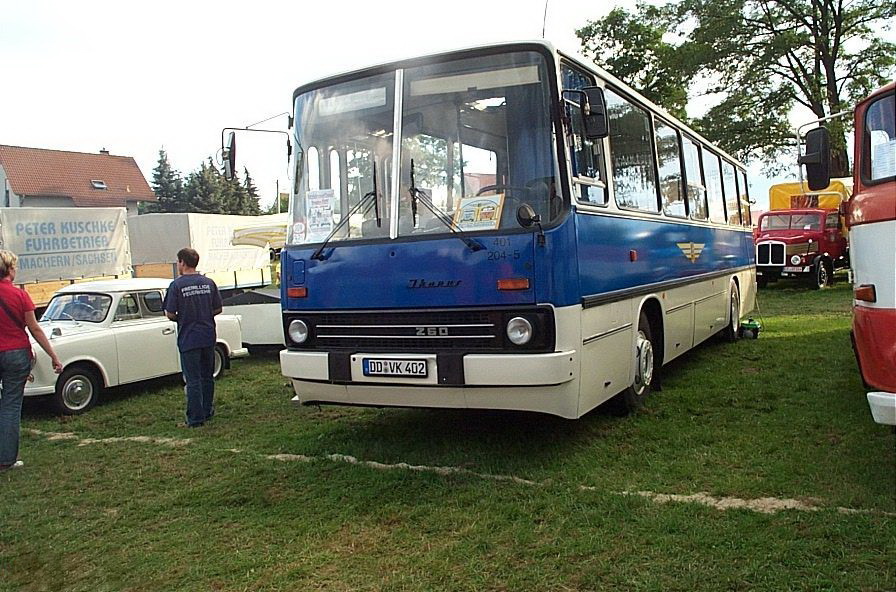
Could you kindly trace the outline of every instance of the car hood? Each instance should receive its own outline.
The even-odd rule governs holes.
[[[39,325],[50,340],[58,339],[61,337],[67,337],[101,331],[107,327],[95,323],[66,321],[41,321]]]

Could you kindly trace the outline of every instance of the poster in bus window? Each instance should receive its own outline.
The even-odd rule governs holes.
[[[454,216],[454,224],[458,229],[466,231],[481,230],[494,230],[499,228],[501,215],[505,199],[503,193],[490,196],[479,196],[462,198]]]
[[[314,242],[323,241],[333,229],[333,215],[335,194],[333,189],[325,189],[309,191],[306,196],[306,230],[308,242]]]

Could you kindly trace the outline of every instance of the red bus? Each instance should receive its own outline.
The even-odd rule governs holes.
[[[845,207],[854,290],[852,342],[861,375],[868,390],[867,398],[874,420],[880,424],[896,425],[896,83],[891,83],[872,93],[855,107],[855,123],[854,194]],[[806,137],[806,155],[800,158],[800,163],[806,165],[809,189],[817,190],[829,184],[828,144],[829,138],[826,128],[820,127],[810,131]]]
[[[855,114],[855,138],[854,195],[847,208],[847,223],[851,248],[855,295],[852,337],[858,364],[864,381],[871,389],[867,396],[875,422],[896,426],[896,83],[890,83],[872,94],[856,106]]]

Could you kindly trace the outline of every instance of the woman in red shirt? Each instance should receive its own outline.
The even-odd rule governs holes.
[[[31,371],[32,350],[29,338],[25,331],[26,327],[43,350],[50,356],[55,373],[61,373],[62,366],[48,339],[36,320],[34,304],[27,292],[13,285],[16,273],[17,256],[10,251],[0,250],[0,472],[23,465],[22,461],[17,460],[19,443],[21,412],[25,383]]]

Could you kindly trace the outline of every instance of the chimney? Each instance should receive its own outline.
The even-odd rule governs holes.
[[[101,154],[105,155],[109,155],[109,151],[104,147],[98,152]]]

